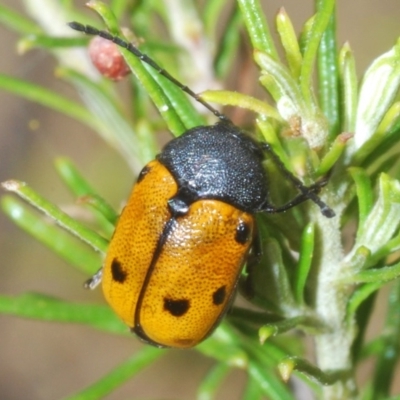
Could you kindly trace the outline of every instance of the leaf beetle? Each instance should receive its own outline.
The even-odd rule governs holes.
[[[226,117],[173,77],[130,43],[107,32],[72,21],[70,27],[86,34],[100,36],[126,49],[151,66],[215,114],[220,119],[215,125],[194,127],[169,142],[157,157],[143,168],[117,223],[102,269],[86,285],[92,289],[101,281],[105,298],[116,313],[143,341],[158,347],[191,348],[207,338],[218,325],[232,303],[242,268],[251,249],[256,232],[254,215],[261,212],[272,213],[282,212],[308,199],[315,202],[326,217],[334,217],[334,212],[316,195],[321,185],[306,187],[285,168],[268,144],[257,142],[243,132]],[[262,163],[267,152],[288,180],[292,182],[301,193],[287,204],[277,208],[269,203],[269,189],[267,175]]]

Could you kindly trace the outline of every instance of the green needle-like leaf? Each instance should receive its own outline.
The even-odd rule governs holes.
[[[301,69],[302,57],[296,35],[291,21],[284,8],[281,8],[278,13],[276,20],[277,30],[280,36],[281,41],[284,49],[287,62],[292,75],[295,79],[299,78]]]
[[[374,135],[383,118],[391,106],[400,86],[400,40],[392,49],[375,60],[366,72],[360,89],[355,131],[353,152],[356,162],[362,161],[381,141],[383,135]]]
[[[279,43],[275,44],[268,23],[272,15],[265,16],[263,10],[269,3],[258,0],[239,0],[234,4],[226,0],[204,0],[199,7],[195,0],[153,1],[112,0],[108,1],[91,0],[88,5],[102,20],[103,28],[122,39],[121,20],[133,29],[138,39],[133,42],[144,54],[128,52],[121,41],[121,52],[135,76],[116,85],[96,72],[84,50],[92,37],[74,32],[67,27],[68,20],[80,21],[71,25],[82,32],[90,19],[76,10],[73,0],[26,0],[22,3],[32,20],[0,4],[0,23],[19,34],[18,49],[20,53],[37,47],[53,56],[56,63],[56,78],[61,79],[82,97],[82,105],[47,89],[14,77],[0,74],[0,89],[49,108],[81,122],[119,152],[136,174],[158,151],[158,138],[154,131],[164,126],[158,113],[164,118],[169,131],[176,137],[194,126],[206,125],[212,103],[245,109],[258,114],[256,123],[240,123],[240,129],[268,143],[274,152],[264,152],[255,145],[250,149],[266,167],[266,189],[259,208],[246,210],[222,196],[217,199],[254,215],[257,227],[249,256],[245,253],[239,261],[247,264],[238,285],[248,301],[262,309],[235,308],[195,350],[217,361],[197,389],[199,399],[217,398],[226,376],[234,368],[243,369],[249,377],[242,398],[246,400],[294,400],[292,389],[276,373],[277,364],[286,382],[294,372],[308,385],[317,399],[381,400],[390,396],[400,353],[400,278],[400,182],[394,178],[399,174],[398,149],[400,138],[400,41],[370,65],[359,86],[354,55],[347,43],[337,55],[335,0],[314,0],[316,12],[305,24],[299,40],[289,17],[282,8],[275,17]],[[57,170],[96,228],[92,231],[20,181],[8,180],[2,187],[17,194],[2,196],[1,205],[5,213],[20,227],[88,276],[99,269],[118,215],[97,193],[71,161],[61,157],[56,163]],[[19,296],[0,295],[0,312],[5,315],[62,323],[75,323],[116,335],[129,335],[129,330],[108,306],[71,303],[39,294],[26,294]],[[207,91],[197,97],[188,86],[208,90],[216,78],[234,77],[239,88],[247,82],[234,68],[239,43],[243,39],[242,24],[246,29],[260,73],[259,81],[276,104],[272,106],[248,95],[226,91]],[[145,345],[142,350],[86,389],[66,397],[70,400],[102,399],[166,352]],[[388,281],[393,288],[384,329],[377,339],[365,345],[365,329],[370,324],[374,298]],[[336,218],[327,219],[308,202],[283,214],[261,213],[270,206],[311,198],[311,192],[336,210]],[[145,295],[154,274],[163,273],[163,255],[169,242],[161,238],[154,259],[158,265],[149,269],[141,293]],[[376,367],[364,388],[356,378],[359,359],[366,356],[376,358]],[[312,335],[317,366],[302,358],[310,356],[304,345],[304,335]],[[281,163],[312,191],[301,189],[299,197]],[[175,277],[167,272],[166,285],[177,295]],[[215,259],[228,256],[231,249],[222,245]],[[204,119],[190,95],[206,106]],[[191,314],[199,299],[189,298]],[[177,222],[192,219],[190,214],[176,217]],[[158,111],[155,119],[151,100]],[[143,305],[139,298],[137,313]],[[159,67],[152,60],[162,60]]]
[[[366,218],[359,236],[358,235],[352,251],[347,255],[346,259],[350,260],[360,247],[366,247],[373,255],[381,247],[385,246],[399,226],[400,220],[400,183],[385,174],[381,174],[379,181],[379,194],[378,199]],[[365,184],[365,179],[359,188],[367,193],[371,190]],[[370,206],[370,200],[366,200],[365,205],[361,206],[364,213]],[[359,182],[362,182],[360,178]]]
[[[376,291],[382,286],[382,282],[373,282],[361,286],[357,288],[350,298],[347,306],[347,310],[346,317],[349,322],[354,318],[354,316],[360,306],[366,299],[370,297],[370,295]]]
[[[32,211],[32,208],[11,196],[4,196],[1,200],[1,205],[3,210],[18,226],[31,235],[37,240],[44,244],[62,258],[79,269],[81,271],[88,275],[94,274],[102,263],[101,255],[89,249],[76,239],[49,220],[38,214]]]
[[[95,130],[99,128],[98,124],[91,114],[80,105],[43,87],[31,83],[11,76],[0,74],[0,89],[5,90],[22,97],[60,112],[81,122]]]
[[[337,61],[336,34],[336,26],[335,10],[333,9],[328,23],[321,39],[318,52],[318,75],[319,85],[318,83],[319,104],[329,123],[329,129],[331,138],[335,137],[339,132],[340,126],[339,87],[339,81]],[[319,18],[319,11],[326,10],[327,12],[329,7],[326,1],[317,1],[318,16]]]
[[[2,183],[4,189],[15,193],[40,211],[54,220],[57,224],[85,242],[95,249],[96,251],[105,252],[109,243],[93,231],[87,228],[80,223],[63,212],[55,205],[45,199],[24,183],[17,181],[7,181]]]
[[[260,343],[264,344],[269,338],[288,331],[294,329],[299,328],[309,332],[320,332],[328,330],[317,318],[311,316],[303,315],[296,317],[292,318],[288,318],[282,321],[271,324],[265,325],[259,329],[259,333]]]
[[[68,158],[59,158],[55,161],[55,165],[61,177],[76,197],[80,199],[81,202],[92,206],[95,210],[99,211],[102,216],[113,225],[115,225],[118,218],[118,214],[114,210],[106,201],[99,196],[86,180],[85,180],[76,167]]]
[[[139,172],[144,164],[150,160],[144,159],[144,155],[138,146],[137,139],[137,135],[133,128],[132,123],[127,116],[123,105],[117,102],[114,97],[114,93],[104,86],[71,69],[62,68],[58,70],[59,76],[69,82],[73,83],[79,91],[87,107],[91,112],[90,117],[92,121],[96,121],[96,132],[102,136],[104,140],[119,151],[124,157],[133,170]]]
[[[324,176],[330,172],[334,167],[336,163],[345,152],[347,142],[354,136],[349,133],[342,133],[342,134],[337,135],[330,148],[324,156],[321,161],[314,175],[316,178]]]
[[[262,9],[259,0],[238,0],[238,3],[241,10],[244,22],[254,50],[262,52],[268,55],[275,60],[279,60],[279,57],[273,41],[266,21],[264,17]]]
[[[228,365],[243,369],[248,366],[248,355],[241,347],[236,332],[231,325],[226,322],[222,322],[210,338],[196,346],[196,350],[207,356],[215,359]]]
[[[396,369],[400,355],[400,343],[399,339],[400,331],[400,281],[397,281],[391,289],[389,297],[388,310],[383,331],[384,332],[383,337],[383,350],[378,355],[373,379],[371,387],[373,391],[371,399],[379,399],[384,398],[390,395],[390,390],[395,374]]]
[[[44,321],[78,323],[87,325],[110,333],[128,335],[130,330],[118,319],[113,311],[109,307],[104,305],[84,304],[76,304],[40,294],[32,293],[28,293],[18,296],[0,296],[0,313],[18,316],[24,318],[32,318]]]
[[[113,12],[109,6],[105,2],[95,0],[91,0],[87,6],[94,11],[97,12],[107,26],[108,30],[114,35],[118,35],[120,32],[119,26],[116,18]]]
[[[308,37],[309,38],[304,49],[303,60],[301,72],[301,92],[304,100],[307,107],[312,107],[314,101],[312,87],[312,79],[315,61],[322,37],[326,30],[334,10],[335,0],[321,0],[317,2],[318,6],[317,7],[318,11],[312,24]]]
[[[250,266],[249,275],[253,292],[254,300],[257,299],[262,302],[264,301],[271,302],[276,309],[285,314],[293,315],[293,310],[296,309],[292,291],[286,269],[282,259],[282,253],[278,242],[272,238],[268,238],[262,242],[263,255],[259,263],[269,267],[261,268],[254,266]],[[265,290],[265,284],[269,282],[268,291]]]
[[[238,7],[235,8],[225,29],[217,56],[214,63],[216,76],[221,79],[228,75],[232,64],[232,60],[235,56],[240,42],[240,36],[241,28],[243,24],[242,16],[240,12]],[[212,0],[208,2],[213,4],[216,0]]]
[[[53,37],[45,35],[30,35],[23,38],[18,42],[18,52],[22,54],[26,52],[35,48],[41,48],[54,49],[67,48],[77,46],[82,46],[87,44],[87,38],[80,38],[70,37],[66,38],[60,37]]]
[[[204,122],[194,110],[180,89],[160,75],[159,71],[150,66],[146,65],[136,56],[122,47],[121,52],[124,56],[128,64],[131,68],[133,72],[145,88],[147,92],[163,117],[172,133],[176,136],[178,136],[188,129],[196,125],[200,125]],[[99,13],[108,27],[111,33],[120,35],[115,18],[110,9],[104,3],[98,2],[94,2],[94,10]]]
[[[221,16],[221,14],[226,6],[227,0],[209,0],[205,2],[205,3],[202,15],[203,20],[204,28],[209,38],[214,38],[216,34],[215,29]]]
[[[355,183],[358,203],[359,211],[359,223],[357,235],[358,236],[362,234],[365,228],[365,222],[368,216],[372,209],[373,205],[373,194],[372,185],[370,179],[365,170],[359,168],[353,167],[349,169],[349,171]]]
[[[37,24],[18,13],[5,6],[0,4],[0,22],[8,27],[13,30],[22,34],[41,34],[42,31]]]
[[[400,262],[392,266],[383,267],[378,269],[371,269],[362,271],[358,273],[351,278],[351,281],[355,283],[376,283],[380,282],[383,284],[389,281],[396,279],[400,276]]]
[[[301,305],[304,304],[304,293],[305,287],[310,269],[312,263],[314,250],[315,240],[315,228],[314,224],[310,223],[305,228],[302,235],[300,257],[296,271],[294,293],[297,303]]]
[[[256,381],[264,394],[268,398],[272,400],[294,400],[294,398],[289,392],[286,387],[272,372],[267,374],[266,375],[265,370],[261,363],[257,362],[252,362],[249,366],[248,372],[253,380]]]
[[[287,112],[283,114],[283,117],[287,118],[293,115],[301,115],[303,110],[305,109],[305,105],[298,87],[290,72],[281,64],[265,53],[255,52],[254,57],[263,74],[267,74],[273,78],[280,91],[280,97],[284,97],[291,102]],[[268,86],[265,87],[269,90]]]
[[[342,98],[342,113],[343,125],[342,130],[345,132],[354,132],[355,128],[358,97],[358,83],[354,56],[349,44],[345,43],[342,48],[339,55],[339,73]]]
[[[266,103],[255,98],[250,96],[235,92],[218,90],[219,91],[206,91],[201,94],[201,96],[205,101],[218,103],[224,105],[235,106],[250,110],[261,115],[261,116],[278,120],[279,121],[283,121],[276,109]]]
[[[347,374],[344,372],[340,372],[328,373],[324,372],[311,364],[306,360],[295,357],[290,357],[280,363],[278,367],[281,375],[286,382],[290,377],[293,371],[295,370],[305,375],[311,379],[323,385],[331,385],[338,381],[342,377]]]
[[[105,398],[105,396],[120,386],[125,382],[140,372],[144,368],[152,363],[165,354],[165,350],[158,349],[147,345],[137,352],[129,359],[115,368],[100,380],[81,392],[75,394],[64,398],[64,400],[93,400]]]
[[[231,367],[226,364],[222,363],[217,363],[215,367],[211,368],[199,386],[197,390],[197,400],[211,400],[217,397],[215,395],[220,387],[222,382],[231,370]]]
[[[261,390],[256,380],[255,380],[250,376],[249,375],[245,389],[242,395],[242,399],[245,400],[261,400],[264,398]]]

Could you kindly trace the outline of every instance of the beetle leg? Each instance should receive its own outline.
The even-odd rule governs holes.
[[[333,217],[334,213],[316,194],[321,190],[319,189],[327,183],[324,182],[322,186],[319,182],[309,187],[303,186],[307,189],[307,193],[302,193],[298,195],[294,198],[285,204],[281,206],[277,207],[270,204],[266,204],[261,211],[262,212],[273,213],[277,213],[284,212],[310,199],[319,205],[323,214],[328,217]],[[311,195],[311,194],[315,196],[315,200]]]
[[[93,290],[94,289],[99,285],[102,279],[103,267],[101,267],[93,276],[84,283],[84,287],[87,289]]]
[[[309,199],[319,206],[323,215],[329,218],[336,216],[334,212],[326,203],[321,200],[317,194],[319,192],[320,188],[326,185],[328,181],[328,177],[323,178],[321,181],[309,187],[305,186],[302,182],[287,169],[268,143],[262,143],[261,145],[263,150],[267,151],[275,164],[286,178],[291,181],[296,188],[302,193],[286,204],[280,207],[276,207],[268,205],[262,211],[273,213],[282,212],[287,210]]]
[[[256,229],[256,234],[253,240],[252,246],[249,254],[246,261],[245,271],[245,275],[241,276],[239,284],[239,288],[241,295],[250,301],[253,299],[255,293],[254,288],[253,281],[252,277],[254,268],[260,263],[262,255],[262,250],[261,239],[259,234]]]

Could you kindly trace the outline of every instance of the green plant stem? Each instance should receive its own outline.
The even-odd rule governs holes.
[[[354,320],[346,321],[346,306],[350,293],[350,286],[341,284],[340,279],[343,275],[343,265],[341,261],[344,255],[341,242],[340,225],[341,210],[335,208],[336,218],[326,219],[319,213],[315,213],[315,222],[318,228],[319,234],[316,239],[320,253],[319,268],[316,278],[316,294],[315,301],[316,313],[321,317],[328,327],[329,331],[316,336],[315,342],[318,367],[324,372],[351,371],[352,367],[351,349],[354,337],[355,325]],[[329,400],[355,399],[356,394],[356,384],[353,377],[350,373],[331,385],[322,387],[322,399]]]

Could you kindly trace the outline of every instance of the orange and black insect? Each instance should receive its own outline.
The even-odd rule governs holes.
[[[282,212],[308,199],[315,201],[325,216],[331,217],[335,214],[316,194],[320,185],[306,187],[285,168],[268,144],[255,141],[243,132],[226,117],[173,77],[131,44],[107,32],[74,22],[69,27],[90,35],[100,36],[126,49],[154,68],[214,113],[220,119],[216,125],[195,127],[169,142],[157,157],[143,168],[117,224],[103,267],[89,282],[88,286],[94,286],[101,280],[105,297],[120,318],[143,340],[156,346],[186,348],[193,347],[211,334],[231,305],[242,268],[252,247],[256,231],[254,214]],[[277,208],[269,202],[269,188],[267,175],[263,165],[266,154],[273,158],[284,174],[299,190],[300,194],[287,204]]]

